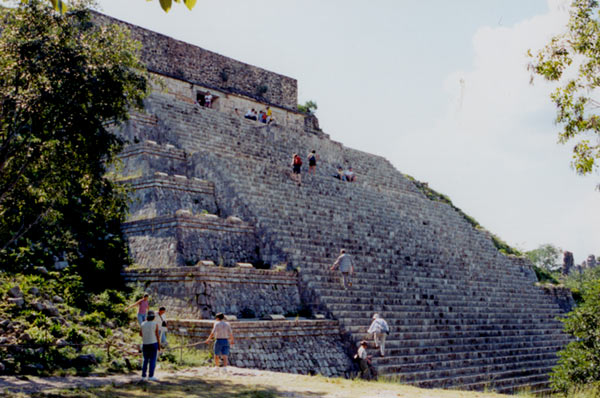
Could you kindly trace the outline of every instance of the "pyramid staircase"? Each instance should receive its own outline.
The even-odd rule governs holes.
[[[156,92],[148,98],[146,109],[153,126],[128,128],[123,134],[130,140],[153,141],[170,153],[179,153],[180,166],[152,160],[150,155],[144,162],[145,169],[166,172],[180,169],[210,188],[220,216],[237,216],[252,228],[259,255],[253,260],[272,265],[283,264],[298,273],[299,294],[303,303],[337,321],[347,350],[351,351],[357,342],[368,337],[366,333],[374,312],[381,314],[392,327],[386,345],[386,357],[374,359],[380,374],[392,375],[407,383],[425,387],[454,387],[512,392],[524,388],[540,391],[547,387],[548,373],[556,363],[556,354],[569,340],[557,318],[563,314],[555,299],[536,284],[535,274],[523,260],[500,254],[486,234],[474,228],[462,215],[447,204],[428,199],[415,185],[383,158],[345,147],[321,132],[274,125],[268,126],[178,100],[168,93]],[[320,157],[316,175],[307,175],[303,169],[303,185],[298,187],[290,178],[290,162],[292,153],[306,154],[315,148]],[[355,284],[349,291],[341,289],[338,273],[328,270],[341,248],[346,248],[355,261]],[[351,165],[357,174],[357,183],[346,183],[330,177],[338,165]],[[138,160],[131,170],[141,167]]]

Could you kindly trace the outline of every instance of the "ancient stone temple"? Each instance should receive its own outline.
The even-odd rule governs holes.
[[[238,316],[231,324],[238,339],[231,358],[234,365],[292,372],[344,376],[352,366],[349,355],[366,335],[374,312],[383,316],[391,326],[384,357],[374,357],[380,374],[396,375],[404,382],[421,386],[512,391],[527,386],[533,391],[545,388],[558,351],[568,340],[556,318],[563,313],[553,295],[536,285],[536,276],[527,260],[502,255],[491,240],[448,204],[429,199],[416,184],[384,158],[347,147],[320,131],[315,118],[297,111],[297,81],[202,49],[129,24],[135,39],[142,41],[142,56],[150,72],[162,82],[147,99],[145,112],[137,113],[120,133],[128,141],[119,178],[135,190],[129,220],[123,225],[136,265],[124,272],[129,281],[141,283],[153,295],[153,305],[166,305],[172,318],[171,331],[199,341],[208,335],[215,312]],[[329,269],[342,247],[354,257],[356,277],[350,290],[343,290],[337,272]],[[266,124],[244,118],[247,109],[265,109],[269,105],[275,122]],[[291,154],[298,153],[304,158],[302,187],[291,180]],[[358,180],[352,184],[331,177],[338,165],[354,168]],[[306,175],[306,154],[315,149],[320,158],[315,176]],[[208,93],[212,96],[211,107],[204,106]]]

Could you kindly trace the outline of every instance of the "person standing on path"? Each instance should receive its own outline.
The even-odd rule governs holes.
[[[160,334],[160,339],[161,347],[167,347],[168,345],[167,339],[166,336],[168,329],[166,319],[164,315],[166,311],[166,307],[160,307],[159,310],[158,315],[158,319]]]
[[[224,367],[228,367],[228,358],[230,351],[230,345],[234,345],[234,339],[231,327],[224,319],[224,314],[219,312],[216,316],[216,321],[210,334],[204,342],[206,345],[214,338],[216,341],[214,346],[215,366],[220,367],[219,358],[220,356]]]
[[[146,319],[149,307],[149,296],[148,294],[144,294],[143,298],[137,301],[129,306],[125,308],[126,311],[135,306],[138,306],[138,310],[137,317],[139,325],[141,326],[142,324]]]
[[[334,270],[339,267],[341,274],[341,281],[342,287],[346,290],[352,286],[351,277],[354,271],[352,259],[350,255],[346,253],[345,249],[341,249],[340,254],[330,269]]]
[[[147,320],[142,323],[140,331],[142,338],[143,365],[142,368],[142,380],[146,379],[147,370],[149,370],[149,380],[153,381],[157,380],[154,375],[156,365],[157,355],[161,348],[160,343],[159,327],[158,323],[154,321],[155,315],[153,311],[148,311],[147,316]]]
[[[374,335],[374,339],[375,347],[379,347],[381,357],[384,357],[385,345],[386,335],[390,332],[389,326],[385,320],[378,314],[374,314],[372,323],[369,328],[368,333]]]

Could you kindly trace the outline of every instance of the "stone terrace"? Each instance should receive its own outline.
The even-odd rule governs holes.
[[[231,323],[233,332],[235,336],[235,347],[229,359],[233,366],[254,368],[305,374],[314,374],[318,373],[327,376],[337,376],[345,374],[350,367],[350,360],[344,353],[338,322],[331,320],[315,320],[298,319],[294,320],[264,321],[240,321]],[[172,322],[171,326],[175,333],[189,338],[193,342],[203,341],[210,334],[214,321],[182,320]]]
[[[262,125],[183,102],[166,93],[154,93],[148,101],[147,110],[169,133],[160,144],[173,146],[185,151],[191,175],[215,182],[215,198],[223,214],[238,215],[258,229],[262,261],[273,264],[284,262],[299,271],[302,298],[306,303],[338,320],[343,331],[354,342],[367,337],[365,333],[374,312],[382,314],[393,327],[388,340],[388,356],[375,359],[381,373],[399,375],[407,382],[426,387],[457,386],[473,389],[494,388],[507,392],[525,386],[545,388],[548,373],[556,361],[556,353],[568,340],[556,319],[562,312],[552,297],[534,285],[536,278],[530,267],[521,261],[500,254],[486,235],[472,227],[461,215],[446,204],[429,200],[385,159],[345,147],[314,131]],[[289,178],[291,154],[297,152],[303,155],[315,148],[321,157],[316,176],[304,176],[304,186],[298,187]],[[337,274],[328,270],[341,247],[346,247],[355,258],[357,277],[354,289],[347,292],[340,288]],[[352,165],[357,173],[357,183],[344,183],[330,176],[338,165]]]
[[[218,267],[214,265],[210,266],[157,268],[140,270],[128,270],[124,275],[127,281],[142,283],[148,287],[153,296],[160,296],[160,304],[169,308],[169,316],[202,318],[212,320],[214,313],[220,312],[242,316],[250,314],[259,317],[271,314],[296,314],[300,307],[300,297],[298,289],[298,278],[295,273],[278,271],[228,267]]]

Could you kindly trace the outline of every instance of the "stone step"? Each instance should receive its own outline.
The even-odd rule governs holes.
[[[487,343],[485,340],[479,343],[475,343],[471,341],[467,344],[453,343],[455,344],[445,344],[447,340],[439,339],[437,345],[419,345],[402,340],[392,340],[386,341],[386,356],[382,358],[375,356],[374,361],[379,364],[390,364],[408,362],[414,356],[427,355],[425,356],[447,355],[459,357],[464,356],[489,356],[500,355],[504,353],[551,353],[556,356],[556,351],[564,347],[568,341],[567,339],[553,341],[541,340],[535,341],[527,340],[520,342]],[[370,348],[370,352],[378,353],[373,343],[369,340]]]
[[[378,292],[374,289],[370,289],[372,297],[368,297],[369,288],[375,286],[369,285],[362,287],[354,280],[352,288],[346,290],[341,287],[340,282],[323,282],[313,281],[306,283],[307,287],[326,294],[327,302],[336,303],[342,303],[345,298],[356,300],[373,298],[373,305],[381,305],[382,300],[389,303],[395,301],[406,302],[421,301],[421,305],[437,305],[451,307],[451,305],[442,305],[447,302],[452,302],[456,306],[460,301],[471,302],[473,306],[482,305],[486,306],[519,305],[535,305],[552,307],[551,298],[546,296],[540,289],[537,294],[529,293],[496,292],[493,296],[485,295],[482,291],[479,296],[475,290],[465,292],[454,289],[421,289],[417,286],[411,287],[404,287],[400,286],[392,291]],[[470,295],[464,293],[471,293]]]
[[[499,388],[506,389],[513,389],[519,386],[524,386],[523,382],[539,382],[547,380],[548,376],[553,367],[540,363],[532,363],[530,364],[522,364],[521,368],[505,370],[492,370],[488,367],[484,368],[468,369],[472,374],[462,374],[450,371],[435,372],[415,372],[408,374],[403,374],[401,379],[406,383],[425,388],[453,388],[479,390]]]
[[[495,379],[507,379],[532,375],[547,375],[556,363],[556,360],[536,360],[521,362],[518,361],[501,364],[490,364],[470,366],[460,361],[443,363],[435,362],[430,364],[431,368],[409,371],[403,371],[403,367],[395,365],[383,366],[378,367],[379,374],[394,374],[400,376],[400,380],[404,383],[413,384],[422,387],[429,388],[437,386],[465,385],[477,383],[488,382]]]
[[[410,362],[406,361],[394,364],[383,364],[376,362],[379,371],[384,374],[392,372],[400,372],[403,376],[415,372],[431,371],[440,373],[446,370],[452,371],[455,375],[468,374],[475,370],[477,373],[481,371],[476,367],[481,367],[492,368],[492,371],[496,370],[519,369],[519,364],[530,363],[543,364],[549,366],[555,365],[557,361],[556,355],[552,353],[543,353],[539,354],[534,354],[514,355],[502,357],[498,356],[490,357],[479,357],[453,358],[449,355],[442,355],[432,356],[431,360],[427,362],[427,356],[416,356],[408,359],[414,359]]]

